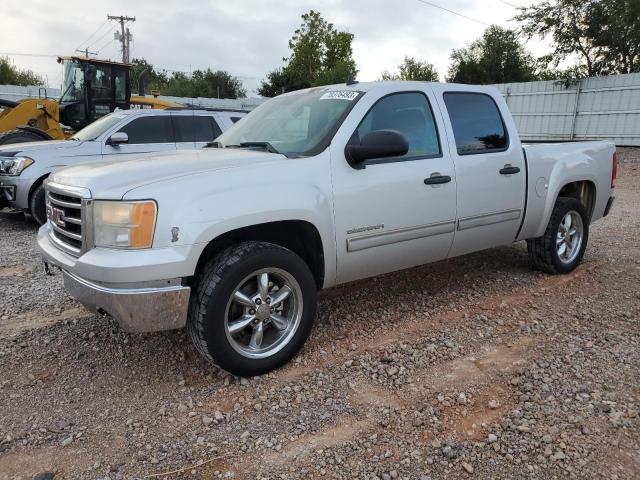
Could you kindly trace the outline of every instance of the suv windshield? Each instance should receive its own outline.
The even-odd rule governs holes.
[[[353,106],[361,96],[361,92],[350,89],[337,90],[324,87],[279,96],[266,102],[257,108],[216,139],[219,145],[223,147],[257,146],[266,142],[280,153],[290,156],[302,156],[315,154],[327,147],[332,136]]]
[[[102,117],[74,134],[69,139],[81,141],[90,141],[94,140],[100,136],[123,119],[125,115],[116,112]]]

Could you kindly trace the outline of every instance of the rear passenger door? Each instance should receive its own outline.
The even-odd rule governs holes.
[[[506,111],[506,105],[499,93],[488,90],[469,93],[468,87],[434,85],[445,119],[457,181],[457,219],[455,236],[450,257],[496,246],[509,244],[514,241],[523,216],[526,174],[522,149],[517,135],[510,139],[509,132],[516,132],[511,116],[501,116],[501,110]]]
[[[173,128],[171,121],[171,117],[168,113],[164,115],[145,115],[137,117],[116,131],[126,133],[128,137],[128,142],[116,145],[110,145],[107,140],[103,146],[103,156],[126,154],[155,152],[164,151],[171,151],[176,149]]]
[[[189,149],[198,148],[203,146],[217,138],[222,132],[216,121],[212,115],[200,114],[195,113],[193,114],[173,114],[173,122],[176,135],[176,144],[178,149],[184,148]]]

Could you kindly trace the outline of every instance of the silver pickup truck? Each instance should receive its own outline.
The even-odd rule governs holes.
[[[163,152],[199,148],[211,141],[245,115],[246,111],[221,109],[211,110],[182,109],[135,109],[118,111],[105,116],[79,131],[67,140],[23,143],[0,146],[0,210],[5,207],[22,210],[32,215],[39,224],[46,223],[45,193],[43,183],[51,172],[63,167],[88,162],[120,158],[124,155]]]
[[[523,146],[505,102],[497,90],[491,87],[415,82],[376,82],[320,87],[286,94],[269,100],[217,138],[211,148],[122,162],[100,162],[58,170],[46,182],[49,221],[39,230],[38,244],[46,262],[61,267],[67,291],[85,305],[116,317],[127,331],[149,331],[187,327],[198,350],[210,361],[237,375],[257,375],[281,366],[298,352],[312,329],[319,289],[526,239],[532,265],[549,273],[568,273],[580,263],[587,245],[590,224],[608,214],[612,204],[616,165],[615,146],[608,141]]]

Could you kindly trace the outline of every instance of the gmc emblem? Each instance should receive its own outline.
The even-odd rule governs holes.
[[[51,206],[47,206],[46,213],[47,213],[47,217],[51,222],[60,227],[65,227],[66,225],[64,218],[64,210],[56,208]]]

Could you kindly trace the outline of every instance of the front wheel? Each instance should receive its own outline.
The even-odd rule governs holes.
[[[191,299],[189,317],[189,331],[195,346],[206,359],[233,374],[246,377],[262,374],[277,368],[289,361],[300,350],[311,330],[316,312],[316,286],[313,276],[306,263],[292,251],[276,245],[263,242],[245,242],[225,250],[207,263],[198,279]]]
[[[535,239],[527,240],[529,259],[534,267],[548,273],[567,273],[575,269],[582,259],[587,245],[589,230],[589,223],[587,214],[582,204],[575,198],[558,197],[544,235]]]
[[[30,199],[29,204],[29,212],[33,217],[39,225],[43,225],[47,221],[46,210],[46,192],[43,184],[39,184],[33,192]]]

